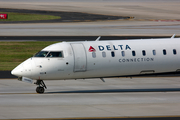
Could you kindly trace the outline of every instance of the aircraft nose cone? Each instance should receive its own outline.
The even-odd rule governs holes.
[[[31,77],[32,66],[31,63],[31,59],[30,58],[28,59],[19,65],[11,71],[11,74],[19,77]]]
[[[11,74],[19,77],[22,76],[23,69],[23,65],[21,64],[19,65],[11,71]]]

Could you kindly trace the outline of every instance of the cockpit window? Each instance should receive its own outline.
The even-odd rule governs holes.
[[[63,57],[63,55],[61,51],[59,52],[48,52],[50,53],[46,56],[49,57]]]
[[[36,57],[46,57],[46,56],[48,52],[49,51],[41,51],[37,53],[33,56]]]

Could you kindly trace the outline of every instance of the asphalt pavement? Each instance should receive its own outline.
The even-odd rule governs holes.
[[[70,22],[84,22],[88,21],[89,22],[103,20],[112,20],[127,19],[131,19],[134,17],[122,16],[116,16],[106,15],[94,14],[79,12],[74,12],[58,11],[53,11],[39,10],[35,10],[19,9],[14,9],[4,8],[0,8],[0,12],[6,12],[23,13],[36,14],[43,15],[47,15],[60,16],[61,18],[62,19],[46,20],[41,20],[25,21],[0,21],[0,24],[11,23],[53,23]]]
[[[36,85],[16,80],[17,79],[0,79],[0,119],[12,119],[31,120],[35,119],[42,120],[75,119],[96,119],[107,120],[111,119],[132,120],[140,120],[144,119],[149,120],[161,120],[159,119],[168,120],[176,120],[180,118],[180,91],[179,87],[180,85],[180,81],[178,77],[174,77],[170,78],[163,77],[161,78],[132,78],[134,79],[126,78],[105,78],[105,83],[98,79],[92,79],[65,80],[48,80],[44,81],[48,89],[46,89],[44,94],[37,94],[35,91]]]

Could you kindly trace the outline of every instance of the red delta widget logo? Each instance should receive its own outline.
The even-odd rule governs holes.
[[[96,50],[91,46],[90,45],[89,52],[95,52]]]

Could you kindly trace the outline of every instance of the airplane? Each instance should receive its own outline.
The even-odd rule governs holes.
[[[43,93],[47,88],[43,80],[60,80],[77,79],[81,79],[100,78],[104,82],[104,78],[117,77],[132,77],[147,76],[145,77],[154,76],[176,76],[180,75],[180,38],[175,38],[175,34],[170,38],[146,39],[120,40],[104,40],[99,41],[100,37],[97,38],[96,41],[89,41],[67,42],[62,42],[53,44],[46,47],[32,57],[23,62],[11,71],[11,74],[17,76],[19,80],[31,83],[36,80],[35,84],[37,85],[36,92],[39,93]]]

